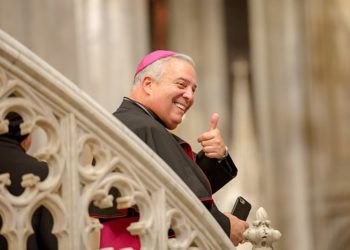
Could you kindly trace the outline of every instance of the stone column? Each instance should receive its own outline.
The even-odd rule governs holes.
[[[188,139],[195,150],[199,150],[200,146],[196,140],[199,135],[208,130],[210,120],[212,113],[216,112],[220,114],[219,126],[229,144],[231,138],[227,138],[230,118],[228,115],[228,95],[227,91],[228,81],[228,74],[226,64],[226,56],[224,34],[223,0],[214,1],[208,0],[171,0],[168,2],[169,10],[169,49],[189,54],[196,62],[198,84],[198,88],[195,97],[195,104],[188,114],[183,123],[177,130],[177,133]]]
[[[106,108],[110,112],[114,112],[121,101],[123,96],[128,95],[133,81],[133,75],[138,62],[145,54],[149,52],[149,45],[147,1],[129,0],[97,1],[99,0],[75,0],[77,21],[77,41],[79,73],[79,86]]]
[[[0,0],[0,28],[7,32],[76,84],[110,112],[114,111],[124,95],[127,95],[132,84],[134,70],[141,57],[149,51],[148,2],[136,0],[111,0],[107,1],[91,0],[68,0],[52,1],[30,0]]]
[[[72,0],[48,1],[34,0],[0,0],[0,28],[9,34],[27,47],[75,83],[78,79],[77,66],[76,33],[75,22],[74,4]]]
[[[349,50],[350,38],[350,2],[345,0],[326,1],[308,0],[306,7],[307,14],[306,19],[308,24],[306,28],[309,65],[307,69],[309,78],[308,87],[308,92],[310,107],[310,143],[312,150],[310,166],[313,176],[311,180],[313,185],[313,212],[312,217],[314,226],[315,250],[334,250],[347,249],[350,243],[350,234],[348,229],[350,224],[350,187],[349,180],[350,172],[349,168],[350,162],[350,107],[350,54]]]
[[[304,67],[305,69],[303,26],[303,5],[298,1],[291,0],[275,1],[254,1],[250,1],[252,64],[252,72],[254,95],[256,99],[257,121],[258,134],[261,147],[263,160],[262,179],[263,199],[268,204],[263,204],[272,215],[270,220],[277,223],[275,227],[279,229],[283,235],[278,248],[286,250],[293,249],[308,250],[312,249],[311,218],[310,202],[310,189],[308,166],[308,153],[306,131],[306,104],[305,92],[306,88]]]

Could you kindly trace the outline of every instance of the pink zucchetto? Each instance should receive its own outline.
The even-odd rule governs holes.
[[[138,73],[151,64],[160,59],[177,54],[176,52],[164,50],[156,50],[145,56],[139,63],[135,73],[134,78],[135,78]]]

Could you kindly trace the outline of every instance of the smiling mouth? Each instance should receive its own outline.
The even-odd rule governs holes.
[[[180,109],[185,112],[186,110],[186,106],[179,103],[175,103],[176,106]]]

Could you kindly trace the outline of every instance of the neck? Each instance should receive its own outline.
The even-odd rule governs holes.
[[[123,99],[131,102],[132,102],[141,108],[146,113],[150,116],[152,117],[159,122],[165,127],[166,127],[166,126],[163,121],[159,118],[157,114],[155,113],[142,103],[136,100],[131,98],[132,97],[127,97]]]

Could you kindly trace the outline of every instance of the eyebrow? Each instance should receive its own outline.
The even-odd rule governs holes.
[[[182,80],[188,83],[192,83],[187,79],[182,77],[179,77],[178,80]],[[193,88],[194,86],[194,89],[197,89],[197,84],[194,84]]]

